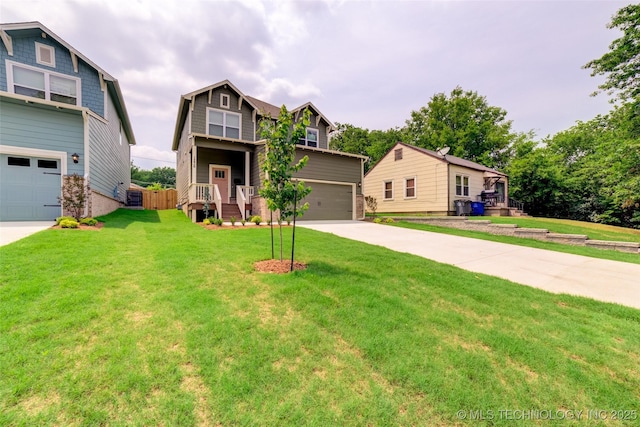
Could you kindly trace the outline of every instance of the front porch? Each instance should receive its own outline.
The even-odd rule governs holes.
[[[253,208],[252,202],[256,191],[254,186],[235,185],[235,197],[230,197],[227,199],[223,199],[218,184],[209,184],[193,183],[189,185],[189,202],[187,208],[189,215],[193,222],[199,222],[201,216],[206,216],[206,211],[209,210],[208,217],[222,218],[227,221],[234,217],[238,220],[248,220],[252,214]]]
[[[197,137],[192,153],[190,180],[188,184],[187,199],[182,208],[194,223],[201,221],[206,217],[220,218],[228,221],[233,217],[239,221],[249,219],[254,209],[253,201],[257,193],[257,183],[259,183],[259,170],[253,144],[231,144],[221,141],[201,140]]]

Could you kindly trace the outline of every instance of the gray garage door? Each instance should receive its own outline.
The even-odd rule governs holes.
[[[57,198],[61,193],[61,177],[60,160],[45,158],[6,154],[1,154],[0,159],[0,221],[40,221],[53,220],[61,214],[60,204]]]
[[[353,219],[353,187],[349,185],[326,184],[314,183],[307,183],[308,186],[312,187],[312,193],[305,199],[309,204],[309,208],[299,220],[349,220]]]

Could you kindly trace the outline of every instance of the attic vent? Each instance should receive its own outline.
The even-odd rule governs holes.
[[[220,102],[220,106],[226,108],[230,108],[230,98],[228,94],[221,94]]]
[[[52,67],[55,67],[55,52],[54,47],[46,45],[37,42],[35,43],[36,51],[36,62],[39,64]]]
[[[402,152],[402,148],[401,148],[394,150],[395,157],[395,161],[401,160],[403,157]]]

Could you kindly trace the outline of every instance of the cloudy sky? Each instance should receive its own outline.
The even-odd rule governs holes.
[[[370,129],[386,129],[403,126],[411,111],[426,105],[434,93],[450,93],[457,85],[486,97],[489,104],[505,109],[516,131],[534,131],[539,139],[567,128],[579,120],[585,121],[611,110],[607,95],[589,96],[603,80],[580,68],[588,61],[600,57],[620,32],[605,28],[614,13],[632,0],[570,1],[548,0],[459,1],[325,0],[309,1],[211,0],[1,0],[0,21],[5,23],[37,20],[119,80],[138,144],[132,149],[133,163],[145,169],[174,165],[175,156],[170,149],[180,95],[228,79],[245,93],[276,105],[297,106],[311,100],[330,120]]]

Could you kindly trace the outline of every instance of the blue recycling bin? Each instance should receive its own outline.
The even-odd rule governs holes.
[[[484,216],[485,208],[485,203],[483,202],[472,202],[471,205],[471,214],[474,216]]]

